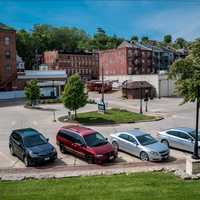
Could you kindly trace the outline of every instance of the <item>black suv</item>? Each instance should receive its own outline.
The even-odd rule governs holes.
[[[53,161],[58,158],[57,157],[57,152],[55,148],[48,141],[42,134],[35,130],[31,128],[27,128],[25,129],[21,129],[15,130],[11,133],[9,141],[9,148],[12,155],[15,155],[24,161],[25,165],[28,166],[48,161]]]

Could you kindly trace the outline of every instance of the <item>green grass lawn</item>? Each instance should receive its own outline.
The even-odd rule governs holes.
[[[17,182],[0,182],[0,199],[3,200],[130,200],[196,200],[200,200],[200,181],[184,181],[172,175],[159,172],[153,173],[145,172],[147,173],[137,173],[129,175],[100,176],[94,177],[86,177],[70,178],[60,179],[38,180],[28,180]]]
[[[126,110],[114,109],[108,109],[105,114],[97,112],[97,111],[82,113],[78,113],[78,117],[77,120],[79,123],[86,124],[94,124],[103,123],[107,124],[116,123],[131,123],[138,122],[144,120],[152,120],[157,118],[153,116],[149,116],[137,113],[131,112]]]

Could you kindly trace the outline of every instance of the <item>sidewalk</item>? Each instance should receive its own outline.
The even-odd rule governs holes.
[[[126,173],[143,172],[150,171],[171,170],[169,171],[180,170],[185,170],[185,159],[181,159],[183,160],[178,160],[171,163],[165,162],[158,163],[154,162],[140,162],[128,164],[105,165],[105,166],[98,165],[76,166],[55,166],[51,168],[40,167],[36,168],[32,168],[32,167],[24,169],[1,169],[0,172],[0,179],[3,180],[22,180],[31,178],[35,179],[58,178],[84,176],[108,175]]]

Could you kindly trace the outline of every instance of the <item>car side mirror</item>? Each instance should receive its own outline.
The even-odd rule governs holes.
[[[49,138],[46,138],[47,142],[49,142]]]
[[[188,138],[189,141],[192,142],[195,140],[192,138]]]
[[[85,147],[86,149],[87,145],[85,144],[81,144],[81,147]]]

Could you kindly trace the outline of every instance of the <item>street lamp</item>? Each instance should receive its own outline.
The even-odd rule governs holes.
[[[143,111],[142,106],[142,93],[143,87],[143,83],[141,81],[140,88],[140,113],[141,115],[143,113],[142,109]]]
[[[195,138],[194,151],[192,157],[194,159],[199,159],[198,150],[198,130],[199,114],[199,108],[200,92],[200,87],[198,84],[197,89],[197,98],[196,102],[197,100],[196,109],[196,134]]]
[[[145,96],[144,100],[146,104],[145,105],[145,112],[148,112],[148,106],[147,108],[148,100],[148,89],[145,89]]]

